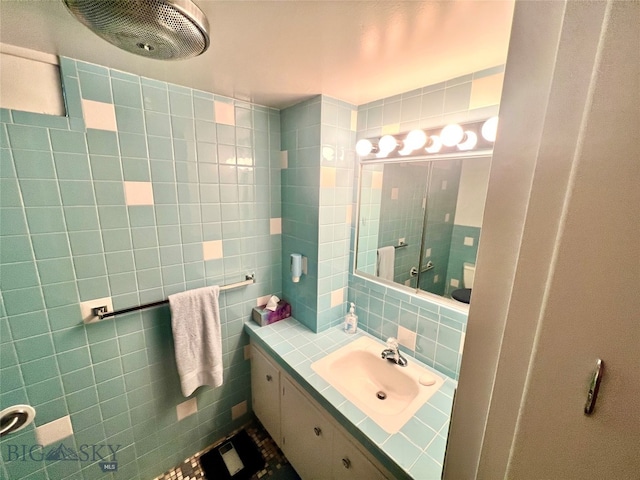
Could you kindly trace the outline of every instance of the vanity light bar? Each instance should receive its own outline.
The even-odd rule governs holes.
[[[383,158],[406,158],[410,156],[423,156],[427,154],[443,154],[461,152],[472,152],[476,150],[485,150],[492,147],[495,140],[498,122],[498,116],[486,120],[459,124],[451,124],[438,128],[419,130],[414,130],[404,133],[392,135],[388,134],[378,138],[362,139],[356,143],[356,151],[362,160],[371,160]]]

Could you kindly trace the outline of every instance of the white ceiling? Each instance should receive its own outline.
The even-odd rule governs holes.
[[[503,63],[506,59],[513,9],[513,0],[392,1],[237,1],[195,0],[210,22],[211,47],[203,55],[189,60],[169,62],[148,59],[122,51],[93,34],[70,14],[60,0],[0,0],[0,42],[25,48],[87,61],[149,77],[278,108],[285,107],[320,93],[358,105]]]

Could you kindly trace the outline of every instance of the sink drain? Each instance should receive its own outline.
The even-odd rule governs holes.
[[[378,391],[376,394],[377,398],[381,400],[385,400],[387,398],[387,394],[386,393],[382,391]]]

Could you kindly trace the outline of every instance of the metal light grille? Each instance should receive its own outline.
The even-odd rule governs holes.
[[[107,41],[129,52],[158,60],[177,60],[198,56],[209,47],[208,24],[207,19],[199,8],[189,0],[63,0],[67,7],[83,24]]]

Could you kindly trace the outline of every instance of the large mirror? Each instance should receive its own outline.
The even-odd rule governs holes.
[[[459,302],[461,306],[469,302],[481,229],[490,168],[490,153],[473,155],[400,161],[396,159],[377,162],[361,162],[355,273],[385,283],[392,283]]]

